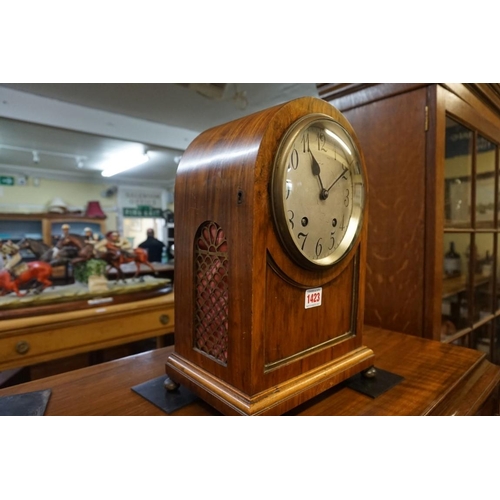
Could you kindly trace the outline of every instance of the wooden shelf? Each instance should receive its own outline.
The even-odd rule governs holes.
[[[466,291],[467,287],[467,276],[464,274],[456,277],[446,278],[443,279],[442,294],[442,298],[444,299],[462,292]],[[477,287],[487,283],[491,280],[490,276],[486,277],[477,273],[474,277],[474,286]]]
[[[9,222],[23,221],[26,222],[36,222],[41,223],[41,233],[43,242],[48,245],[52,245],[52,237],[54,233],[54,225],[67,223],[68,224],[76,223],[86,225],[98,225],[102,234],[106,233],[106,223],[105,219],[89,218],[80,213],[71,213],[63,214],[46,212],[48,213],[33,213],[29,214],[17,213],[0,213],[0,224],[2,221]],[[59,234],[59,227],[56,233]]]

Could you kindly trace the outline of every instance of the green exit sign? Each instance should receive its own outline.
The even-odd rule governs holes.
[[[148,206],[141,205],[136,207],[129,207],[123,208],[123,217],[139,217],[158,218],[162,218],[162,209],[155,208]]]
[[[0,176],[0,185],[14,186],[15,184],[14,177],[10,176]]]

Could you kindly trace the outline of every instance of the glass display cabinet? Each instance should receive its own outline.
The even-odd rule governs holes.
[[[345,115],[358,135],[367,165],[369,195],[368,243],[365,322],[376,326],[482,350],[493,362],[500,363],[500,304],[498,290],[500,286],[499,203],[500,84],[409,84],[317,84],[320,96],[334,105]]]

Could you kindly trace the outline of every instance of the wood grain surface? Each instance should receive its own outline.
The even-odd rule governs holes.
[[[426,89],[422,88],[408,93],[398,95],[389,100],[381,100],[346,112],[347,117],[355,129],[365,156],[368,175],[370,208],[368,230],[365,322],[376,326],[389,327],[397,331],[419,335],[422,330],[423,314],[425,224],[425,144],[426,136],[424,122],[425,117]]]
[[[323,393],[289,412],[288,415],[453,415],[498,414],[498,385],[500,381],[500,368],[487,362],[483,354],[477,351],[381,329],[365,326],[365,339],[368,346],[374,350],[378,367],[404,377],[401,383],[375,399],[352,390],[343,383]],[[51,388],[52,392],[45,415],[166,415],[164,412],[132,391],[131,387],[165,374],[165,361],[172,348],[168,347],[157,350],[0,390],[0,396],[9,395]],[[197,415],[219,415],[217,411],[203,401],[199,400],[172,414],[176,416]]]

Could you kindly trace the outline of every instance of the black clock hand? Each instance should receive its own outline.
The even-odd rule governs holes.
[[[321,171],[319,163],[316,160],[312,153],[310,152],[312,158],[312,162],[311,166],[313,175],[318,177],[319,182],[321,187],[320,195],[320,199],[326,199],[328,196],[328,191],[324,188],[321,177]]]
[[[331,189],[344,175],[348,170],[345,166],[343,166],[343,170],[342,172],[337,178],[330,186],[326,191],[328,194]]]

